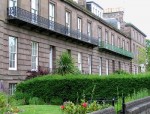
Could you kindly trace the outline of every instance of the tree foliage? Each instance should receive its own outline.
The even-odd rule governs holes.
[[[147,70],[148,71],[150,71],[150,40],[147,39],[146,42],[146,63],[147,65],[146,64]]]
[[[57,67],[57,72],[56,70],[57,73],[62,75],[69,74],[75,74],[79,72],[79,71],[76,67],[73,59],[69,53],[67,52],[63,52],[60,56],[60,58],[56,61]]]
[[[146,49],[144,48],[138,48],[138,63],[141,64],[145,64],[146,60]]]

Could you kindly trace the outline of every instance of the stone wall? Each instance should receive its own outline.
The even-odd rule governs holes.
[[[123,114],[150,114],[150,97],[145,97],[147,98],[143,98],[135,101],[130,102],[125,104],[125,113]],[[88,114],[116,114],[114,107],[111,107],[101,110],[90,113]],[[122,114],[124,113],[119,113]]]
[[[107,108],[103,110],[96,111],[92,113],[89,114],[116,114],[114,108],[112,107],[108,107],[110,108]]]
[[[125,107],[126,105],[126,113],[124,114],[150,114],[150,97],[146,97],[147,98],[140,99],[132,102],[126,103]]]

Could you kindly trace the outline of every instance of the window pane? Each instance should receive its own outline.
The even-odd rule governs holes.
[[[89,38],[91,35],[91,23],[88,23],[88,32],[87,30],[88,33]]]
[[[54,19],[54,4],[50,3],[49,6],[49,15],[51,18],[52,19]],[[51,20],[53,21],[55,20]]]
[[[82,68],[82,61],[81,63],[82,59],[81,61],[82,57],[81,59],[81,53],[78,53],[78,67],[81,72]]]
[[[37,70],[38,64],[38,43],[34,42],[32,42],[32,53],[31,62],[31,66],[32,70]]]
[[[18,84],[14,83],[10,83],[9,86],[9,93],[10,95],[14,95],[14,93],[16,90],[16,85]]]
[[[16,55],[17,53],[17,39],[14,37],[9,37],[9,68],[11,68],[16,69],[17,65],[16,66],[17,61],[16,63],[17,59]]]
[[[108,43],[108,31],[106,31],[105,34],[105,42]]]
[[[103,74],[102,73],[102,58],[100,56],[99,61],[99,75]]]
[[[17,6],[17,0],[9,0],[9,7],[12,7]]]

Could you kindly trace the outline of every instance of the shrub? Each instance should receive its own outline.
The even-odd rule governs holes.
[[[63,101],[67,101],[69,100],[75,102],[76,102],[77,99],[81,99],[84,91],[85,94],[85,99],[87,99],[91,98],[91,94],[94,86],[95,86],[95,88],[93,96],[93,100],[96,99],[104,98],[111,99],[115,97],[124,95],[127,96],[134,93],[134,91],[138,92],[140,90],[144,88],[146,88],[150,90],[150,76],[149,74],[129,75],[118,75],[104,76],[84,75],[80,75],[74,76],[70,74],[71,75],[64,76],[60,76],[56,75],[52,76],[45,76],[36,78],[23,82],[18,85],[17,86],[17,92],[23,92],[23,94],[28,94],[33,97],[38,97],[43,99],[44,101],[49,102],[52,98],[56,96],[63,99]]]
[[[62,98],[56,97],[52,97],[50,101],[50,104],[53,105],[61,105],[63,102]]]
[[[64,105],[63,105],[60,107],[64,113],[65,114],[85,114],[99,110],[104,108],[108,108],[110,106],[106,104],[101,105],[99,104],[95,101],[94,101],[89,104],[89,103],[84,101],[83,99],[82,102],[79,104],[73,104],[75,103],[68,101],[70,102],[65,102]]]
[[[13,106],[14,101],[15,99],[6,95],[6,94],[0,92],[0,114],[14,114],[19,112],[20,111],[17,107]]]
[[[2,114],[6,111],[7,103],[7,96],[3,93],[0,92],[0,113]]]
[[[113,73],[116,74],[123,74],[128,75],[129,73],[123,70],[117,70]]]
[[[37,97],[34,97],[29,99],[29,104],[32,105],[44,105],[45,104],[43,100]]]
[[[43,68],[40,66],[38,66],[38,71],[32,71],[30,70],[26,72],[29,74],[26,78],[26,80],[34,78],[40,76],[46,75],[50,73],[49,69],[47,68]]]
[[[61,56],[60,54],[60,57],[57,61],[57,72],[56,70],[57,73],[62,75],[69,74],[74,74],[79,73],[79,71],[75,66],[75,64],[72,57],[67,53],[69,52],[63,52]]]
[[[8,96],[8,103],[13,106],[14,106],[18,105],[18,101],[16,100],[14,95],[10,96]]]
[[[16,92],[14,97],[17,101],[19,106],[20,105],[28,105],[29,103],[30,95],[28,93]]]

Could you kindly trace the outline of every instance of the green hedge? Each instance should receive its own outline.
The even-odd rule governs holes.
[[[25,81],[17,85],[17,92],[21,92],[24,94],[28,94],[32,97],[37,97],[42,99],[47,102],[50,102],[52,98],[60,98],[63,100],[67,100],[76,101],[77,97],[82,98],[83,92],[84,94],[87,99],[91,98],[91,95],[94,85],[96,85],[94,93],[94,99],[99,98],[110,98],[117,97],[118,92],[121,97],[122,94],[127,95],[131,94],[135,91],[138,91],[144,88],[146,88],[150,90],[150,77],[148,73],[147,74],[133,75],[125,75],[127,76],[119,75],[104,76],[88,75],[84,75],[72,76],[74,75],[60,76],[57,75],[51,76],[52,75],[40,77]],[[117,89],[118,87],[118,91],[117,93]]]

